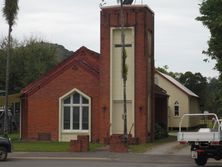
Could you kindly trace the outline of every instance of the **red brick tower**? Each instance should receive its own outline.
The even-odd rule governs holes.
[[[154,110],[154,45],[154,15],[147,5],[124,5],[123,9],[124,17],[125,47],[126,47],[127,57],[126,63],[128,67],[127,92],[127,125],[128,133],[135,137],[138,137],[140,143],[144,143],[153,138],[154,116],[153,112]],[[100,69],[100,113],[101,111],[100,120],[100,140],[102,141],[111,134],[123,134],[123,118],[122,120],[123,108],[122,82],[121,73],[121,44],[120,29],[121,25],[120,18],[120,6],[102,7],[101,14],[101,46]]]

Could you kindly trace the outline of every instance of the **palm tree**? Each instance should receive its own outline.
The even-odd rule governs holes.
[[[7,136],[8,130],[8,96],[9,78],[9,73],[10,59],[11,41],[11,36],[12,28],[15,23],[15,22],[19,8],[18,5],[18,0],[5,0],[5,3],[3,9],[3,17],[5,17],[5,19],[9,27],[8,30],[8,38],[7,49],[6,66],[6,71],[5,88],[5,105],[4,128],[4,132]]]

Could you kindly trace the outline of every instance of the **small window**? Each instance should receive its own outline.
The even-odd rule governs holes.
[[[179,106],[179,102],[177,100],[174,105],[174,116],[179,116],[179,110],[180,110]]]

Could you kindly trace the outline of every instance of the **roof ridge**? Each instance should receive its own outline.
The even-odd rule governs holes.
[[[157,70],[155,71],[158,73],[174,85],[181,90],[187,94],[191,96],[199,98],[199,96],[197,95],[192,91],[185,86],[181,83],[171,76],[161,72]]]
[[[62,72],[68,68],[76,61],[75,58],[79,55],[84,52],[88,52],[91,57],[99,59],[99,53],[93,51],[84,46],[82,46],[77,50],[70,56],[63,61],[58,64],[51,69],[47,72],[41,76],[36,80],[32,82],[27,86],[21,90],[21,94],[22,93],[24,94],[36,89],[44,83],[48,83],[55,75],[57,75]]]

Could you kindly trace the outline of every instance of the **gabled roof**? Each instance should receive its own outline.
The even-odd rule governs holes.
[[[200,97],[193,92],[187,88],[175,79],[172,77],[166,74],[160,72],[156,70],[156,74],[157,73],[167,80],[182,91],[188,95],[191,96],[198,98]]]
[[[82,68],[88,72],[92,74],[96,77],[99,78],[99,53],[97,53],[83,46],[83,47],[80,48],[69,57],[57,65],[48,72],[42,76],[38,79],[29,84],[28,86],[21,90],[22,95],[23,94],[27,94],[32,93],[36,91],[43,86],[48,83],[56,77],[60,75],[62,73],[67,69],[73,66],[77,66]],[[88,59],[91,58],[97,63],[94,63]]]
[[[162,88],[156,84],[155,85],[155,95],[159,95],[165,97],[163,96],[168,97],[169,97],[169,94],[168,96],[167,91]]]

